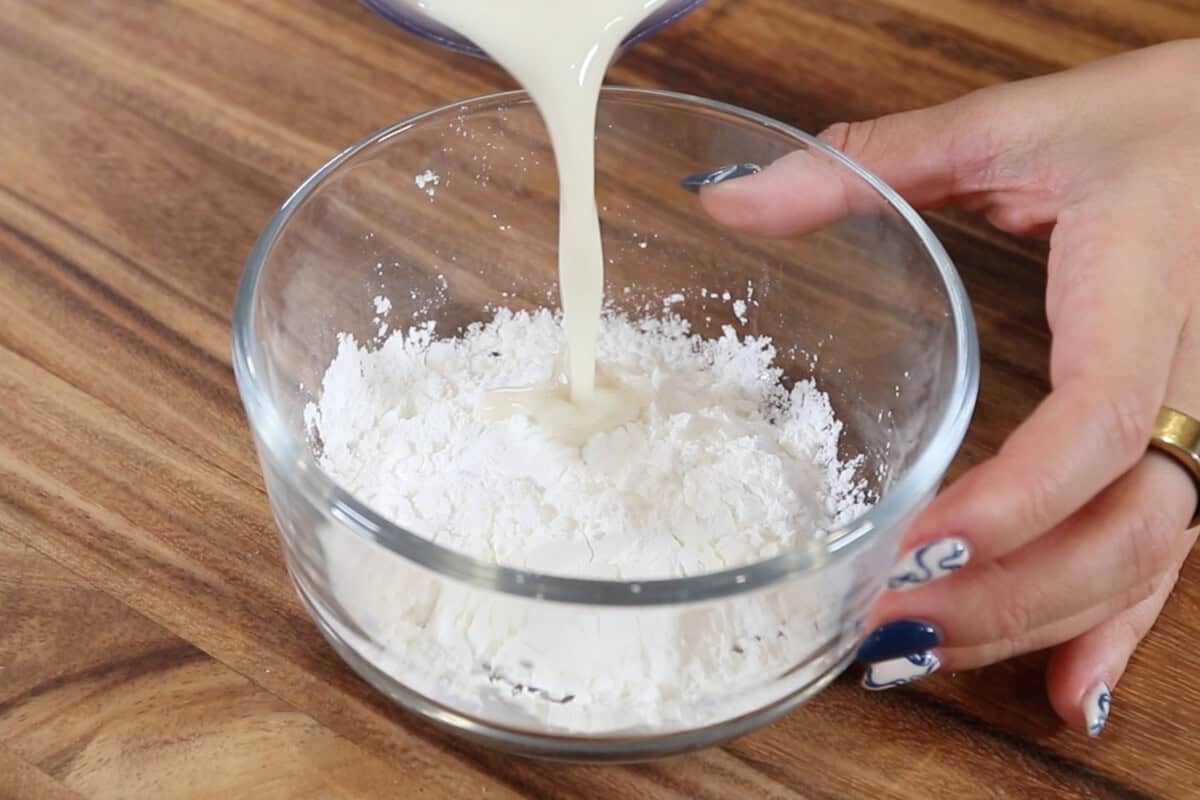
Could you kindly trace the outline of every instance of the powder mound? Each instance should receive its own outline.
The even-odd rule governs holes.
[[[524,416],[483,423],[475,411],[485,391],[547,382],[554,375],[564,337],[560,319],[550,311],[518,312],[500,309],[490,321],[473,325],[457,338],[436,338],[433,323],[392,334],[378,349],[369,350],[345,334],[326,373],[320,401],[305,410],[312,439],[321,443],[319,462],[331,477],[383,516],[442,545],[487,562],[550,574],[631,580],[688,576],[744,565],[808,543],[823,530],[843,524],[867,509],[866,493],[855,475],[859,462],[838,460],[840,428],[827,397],[809,380],[785,389],[770,339],[740,336],[730,327],[716,340],[694,336],[680,317],[634,319],[617,313],[605,314],[598,343],[598,360],[606,375],[642,400],[640,416],[624,426],[594,435],[581,447],[562,445]]]

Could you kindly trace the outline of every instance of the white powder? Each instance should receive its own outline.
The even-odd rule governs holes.
[[[729,327],[718,340],[700,340],[679,317],[637,320],[607,313],[597,345],[603,374],[631,390],[644,404],[638,420],[594,436],[582,448],[561,445],[523,416],[484,424],[474,413],[485,390],[545,382],[555,374],[564,335],[558,318],[545,309],[531,313],[500,310],[489,323],[473,325],[458,339],[435,339],[432,324],[394,333],[374,352],[345,335],[325,376],[320,402],[305,409],[307,424],[321,445],[320,464],[335,480],[382,515],[440,544],[481,560],[538,572],[581,577],[638,580],[694,575],[744,565],[814,542],[819,533],[861,514],[867,501],[854,464],[836,458],[840,430],[826,396],[807,380],[783,389],[770,340],[736,335]],[[322,544],[338,600],[369,637],[372,663],[415,689],[466,711],[503,704],[522,721],[592,733],[643,726],[690,725],[720,714],[710,699],[804,658],[838,620],[823,597],[838,595],[828,588],[785,602],[769,592],[706,608],[592,613],[573,607],[485,594],[418,571],[366,543],[341,534]]]
[[[425,171],[414,176],[414,182],[418,189],[424,190],[429,197],[433,198],[436,193],[436,187],[440,182],[440,176],[427,168]]]
[[[377,316],[384,316],[390,312],[392,308],[392,304],[391,299],[381,295],[375,297],[372,302]]]
[[[733,301],[732,306],[735,315],[738,319],[740,323],[744,325],[748,323],[747,310],[747,305],[746,301],[739,299]]]
[[[375,312],[374,322],[378,326],[375,338],[380,341],[386,336],[389,330],[389,325],[385,320],[386,316],[391,312],[392,304],[390,298],[381,295],[376,297],[372,300]],[[382,268],[382,263],[377,266]]]

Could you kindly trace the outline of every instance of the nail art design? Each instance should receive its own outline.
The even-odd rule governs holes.
[[[744,177],[758,173],[762,170],[758,165],[750,163],[723,166],[711,170],[687,176],[680,182],[683,188],[694,193],[698,193],[701,187],[716,184],[728,180]]]
[[[1111,690],[1108,684],[1102,681],[1090,690],[1084,698],[1083,705],[1088,735],[1096,738],[1103,731],[1109,715],[1111,700]]]
[[[912,550],[900,560],[889,577],[887,587],[891,591],[907,591],[919,587],[957,571],[967,564],[970,558],[970,548],[965,540],[951,537],[935,541]]]
[[[881,662],[870,665],[862,678],[861,685],[871,691],[880,691],[907,684],[936,672],[941,666],[941,662],[935,653],[927,651],[896,659]]]
[[[937,630],[929,623],[917,620],[898,620],[881,625],[869,634],[863,642],[857,654],[858,660],[868,663],[882,662],[909,656],[933,649],[941,643],[941,637]]]

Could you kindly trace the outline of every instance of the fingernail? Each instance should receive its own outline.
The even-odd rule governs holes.
[[[858,660],[869,663],[876,663],[918,654],[938,646],[941,641],[941,637],[933,626],[926,622],[914,620],[899,620],[881,625],[868,635],[860,647],[857,654]]]
[[[969,544],[963,539],[950,537],[938,540],[916,548],[905,555],[894,568],[888,579],[887,589],[901,592],[914,589],[958,571],[967,564],[970,558]]]
[[[750,163],[723,166],[711,170],[690,175],[681,180],[681,186],[691,192],[698,193],[701,187],[716,184],[728,180],[744,177],[755,174],[761,171],[760,166]]]
[[[1108,684],[1102,681],[1091,689],[1084,698],[1083,705],[1088,735],[1092,737],[1099,737],[1105,726],[1109,715],[1111,700],[1111,690]]]
[[[904,657],[880,662],[870,665],[862,678],[861,685],[866,689],[873,691],[880,691],[907,684],[936,672],[941,666],[941,661],[934,652],[926,651]]]

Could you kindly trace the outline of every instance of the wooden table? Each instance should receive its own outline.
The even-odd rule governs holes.
[[[302,610],[287,579],[229,364],[230,310],[243,260],[260,228],[291,188],[339,148],[411,112],[511,85],[495,67],[409,39],[349,0],[0,0],[0,520],[0,798],[406,797],[1200,798],[1200,652],[1200,560],[1194,560],[1120,687],[1109,728],[1097,742],[1062,728],[1047,709],[1037,657],[870,696],[847,677],[785,720],[725,747],[651,765],[603,768],[526,762],[461,743],[390,705],[337,660]],[[615,67],[613,80],[713,96],[809,128],[945,100],[982,85],[1036,75],[1164,39],[1200,33],[1200,0],[711,0],[703,10],[634,50]],[[955,472],[989,455],[1045,390],[1048,337],[1041,309],[1043,246],[999,236],[974,217],[947,213],[932,215],[976,302],[984,349],[983,397]]]

